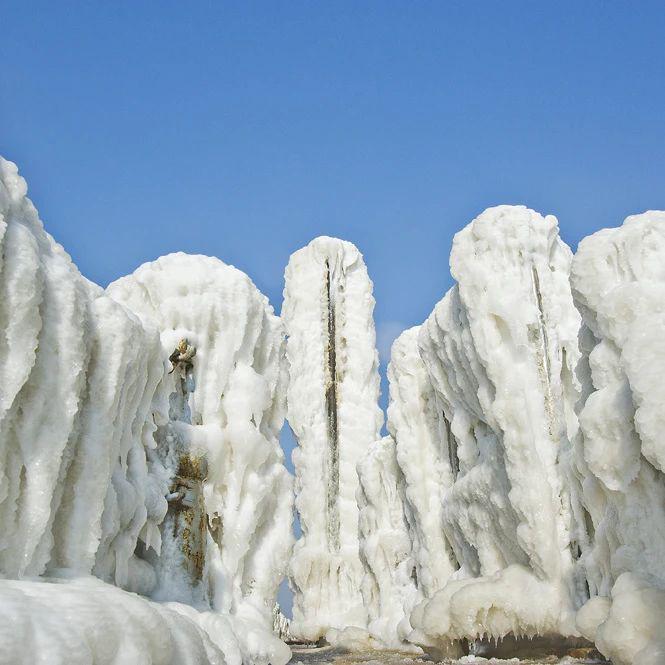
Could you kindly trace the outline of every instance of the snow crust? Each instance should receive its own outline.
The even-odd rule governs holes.
[[[364,570],[359,551],[358,528],[359,510],[355,494],[359,484],[356,466],[369,446],[378,439],[383,418],[378,405],[379,388],[378,357],[375,347],[372,286],[362,256],[351,243],[322,236],[292,255],[286,270],[282,315],[288,339],[287,356],[289,379],[287,398],[287,418],[299,445],[292,455],[296,471],[296,504],[302,528],[302,536],[296,544],[291,563],[291,580],[295,593],[291,634],[306,640],[317,640],[331,630],[356,629],[364,632],[367,627],[367,613],[361,592]],[[340,638],[337,632],[329,634],[328,639],[335,641]]]

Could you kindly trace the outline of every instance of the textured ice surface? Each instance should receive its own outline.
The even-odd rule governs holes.
[[[136,272],[109,285],[107,293],[136,313],[145,325],[159,329],[163,357],[168,357],[180,339],[186,339],[196,350],[192,369],[184,379],[177,370],[165,376],[154,401],[160,403],[163,420],[168,410],[168,420],[156,431],[159,452],[174,476],[188,475],[201,482],[202,501],[209,525],[203,525],[202,597],[208,597],[213,608],[230,615],[243,645],[248,642],[246,652],[252,654],[272,640],[279,651],[280,643],[272,637],[272,610],[280,581],[284,575],[292,543],[292,481],[285,467],[278,439],[284,416],[283,330],[266,299],[245,274],[213,257],[172,254],[140,267]],[[161,556],[159,598],[165,600],[195,601],[181,595],[193,585],[174,585],[173,572],[182,566],[165,566],[166,558]],[[183,525],[186,555],[195,548],[190,524]],[[164,523],[165,539],[175,531],[169,519]],[[263,625],[265,634],[256,631],[255,625]]]
[[[63,249],[46,233],[26,193],[26,186],[13,164],[0,159],[0,248],[2,252],[0,282],[0,379],[0,568],[8,577],[37,576],[50,569],[67,568],[82,574],[93,574],[124,588],[148,592],[154,584],[154,570],[134,554],[140,541],[159,552],[160,542],[157,526],[166,512],[165,489],[159,462],[147,457],[155,428],[150,415],[151,399],[163,372],[157,331],[146,328],[130,313],[81,276]]]
[[[102,662],[121,634],[131,634],[115,662],[145,662],[154,653],[155,662],[206,662],[204,654],[238,665],[240,661],[281,665],[289,659],[289,649],[272,634],[272,608],[291,548],[292,488],[277,438],[284,415],[283,328],[267,302],[245,275],[214,258],[173,255],[148,264],[104,291],[83,278],[62,248],[45,232],[13,163],[0,160],[0,375],[0,572],[16,581],[3,582],[0,599],[4,616],[16,617],[17,640],[25,663],[52,653],[55,664],[78,638],[82,650],[72,650],[67,663]],[[168,373],[170,352],[183,336],[199,348],[191,371]],[[164,660],[162,646],[181,639],[194,660]],[[93,581],[56,584],[35,581],[44,573],[55,579],[93,575],[111,584]],[[180,601],[177,614],[111,585],[166,601]],[[211,633],[215,650],[194,624]],[[57,609],[47,621],[42,605]],[[84,641],[90,632],[109,638]]]
[[[579,540],[583,543],[581,560],[592,594],[612,597],[608,620],[604,624],[601,603],[593,598],[577,618],[592,640],[594,623],[598,628],[595,638],[602,649],[616,663],[665,663],[665,643],[661,632],[665,614],[665,575],[662,568],[665,555],[665,447],[663,443],[665,345],[665,212],[649,212],[628,218],[620,228],[606,229],[583,240],[573,262],[571,279],[575,297],[584,319],[581,339],[586,355],[580,370],[585,392],[579,415],[581,433],[572,463],[577,483],[573,483],[578,514]]]
[[[388,372],[390,395],[388,410],[388,429],[395,441],[397,462],[405,484],[404,503],[415,566],[414,575],[419,594],[427,599],[441,589],[458,566],[442,527],[443,497],[446,489],[452,485],[453,480],[446,437],[446,421],[442,417],[428,372],[420,356],[417,343],[420,327],[414,327],[401,334],[393,344]]]
[[[359,556],[357,491],[358,481],[356,466],[370,445],[379,438],[382,416],[378,407],[379,381],[373,312],[372,285],[361,255],[351,243],[322,237],[292,255],[286,271],[282,314],[288,338],[287,357],[289,371],[288,420],[299,445],[293,455],[296,472],[296,503],[302,527],[302,537],[296,544],[291,565],[291,576],[295,591],[292,634],[315,641],[330,629],[366,629],[367,613],[361,593],[364,568]]]
[[[450,483],[443,495],[443,529],[459,567],[442,590],[416,608],[410,619],[413,627],[434,638],[549,634],[574,634],[573,610],[585,600],[573,577],[573,553],[571,549],[571,514],[559,454],[568,448],[578,426],[573,409],[579,395],[574,372],[579,354],[576,340],[581,318],[573,304],[568,278],[571,252],[559,239],[556,218],[542,216],[523,207],[504,206],[488,209],[454,238],[450,270],[457,281],[419,331],[418,345],[433,386],[446,449],[444,482]]]
[[[38,663],[77,665],[81,664],[132,665],[142,663],[161,665],[240,664],[240,652],[227,618],[218,614],[198,612],[186,605],[153,603],[141,596],[127,592],[94,578],[82,578],[76,580],[32,581],[0,580],[0,665],[30,665]]]
[[[405,648],[404,637],[411,632],[407,617],[415,604],[423,596],[418,592],[416,566],[412,553],[412,547],[405,508],[405,483],[397,463],[394,440],[387,436],[371,445],[366,455],[358,464],[360,487],[357,494],[360,511],[359,525],[361,557],[366,567],[362,590],[365,606],[368,612],[368,628],[370,635],[385,646]]]
[[[82,277],[63,249],[45,232],[13,163],[0,162],[0,663],[170,663],[285,664],[291,651],[272,631],[285,634],[286,622],[273,608],[277,588],[290,560],[293,490],[277,440],[286,408],[299,445],[295,453],[297,504],[304,533],[290,562],[295,596],[293,634],[311,640],[324,637],[338,649],[297,649],[294,663],[416,663],[461,653],[466,640],[511,636],[585,636],[617,665],[661,665],[665,660],[665,574],[665,450],[662,444],[665,358],[665,212],[648,212],[583,240],[574,259],[558,237],[557,221],[520,206],[488,209],[455,237],[450,267],[456,283],[421,326],[405,331],[392,346],[387,436],[382,438],[371,282],[361,256],[351,243],[321,237],[293,255],[287,269],[282,321],[246,275],[214,258],[173,254],[146,265],[103,290]],[[181,340],[189,363],[167,362]],[[471,655],[455,662],[501,663]],[[561,663],[580,662],[572,651]]]

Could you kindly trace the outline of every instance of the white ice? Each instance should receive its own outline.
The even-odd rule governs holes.
[[[232,665],[244,662],[284,665],[290,650],[272,634],[272,608],[291,548],[292,486],[277,439],[284,416],[283,330],[270,305],[244,274],[214,258],[177,255],[162,258],[103,290],[83,278],[62,248],[45,232],[14,164],[0,159],[0,326],[4,332],[0,339],[0,570],[8,579],[0,591],[0,610],[7,616],[17,616],[16,635],[25,663],[45,656],[44,630],[50,635],[54,663],[99,620],[112,641],[124,632],[140,632],[141,616],[162,618],[154,638],[141,635],[136,651],[145,661],[153,646],[142,652],[144,640],[173,641],[182,633],[192,653],[223,657]],[[197,535],[187,517],[176,539],[166,498],[182,480],[178,462],[189,455],[203,458]],[[188,337],[199,349],[190,375],[170,374],[167,358],[180,337]],[[220,649],[211,651],[193,624],[211,632],[213,644],[228,632]],[[102,662],[109,647],[102,638],[90,645],[95,662]],[[180,613],[170,613],[144,596],[179,602]],[[74,650],[66,663],[89,662],[88,655]],[[57,609],[43,627],[42,604]],[[201,568],[199,581],[186,577]],[[66,627],[79,624],[77,638]],[[143,599],[110,585],[143,594]],[[143,662],[137,654],[134,659],[108,662]],[[45,575],[54,582],[36,581]]]
[[[446,437],[446,421],[442,416],[430,378],[418,348],[419,327],[414,327],[401,334],[393,343],[388,373],[390,396],[387,427],[396,444],[396,459],[405,482],[405,507],[416,568],[415,575],[419,592],[425,598],[429,598],[442,588],[458,567],[457,561],[443,531],[443,499],[446,489],[452,485],[453,480]]]
[[[230,615],[248,655],[274,650],[272,661],[288,658],[280,642],[272,637],[272,612],[279,584],[285,572],[292,543],[292,481],[284,465],[278,438],[284,416],[283,328],[268,302],[245,274],[213,257],[179,254],[169,255],[140,267],[135,273],[111,284],[106,291],[138,316],[145,326],[159,329],[163,358],[167,358],[180,339],[187,339],[196,349],[192,370],[185,383],[177,371],[164,376],[159,393],[155,395],[154,415],[166,423],[155,433],[160,451],[204,458],[207,472],[202,488],[208,523],[202,596],[209,596],[212,608]],[[163,567],[158,597],[165,600],[183,600],[181,590],[174,588],[172,566]],[[163,463],[176,475],[178,463],[168,455]]]
[[[134,316],[81,276],[63,249],[46,233],[26,193],[26,185],[12,163],[2,160],[0,164],[0,231],[2,258],[0,281],[0,324],[5,333],[0,338],[0,512],[0,569],[10,577],[35,576],[60,567],[96,576],[130,590],[149,591],[155,579],[151,566],[134,555],[139,541],[159,551],[160,543],[157,525],[166,513],[165,488],[158,464],[147,457],[155,428],[150,413],[151,399],[163,371],[157,332],[144,329]]]
[[[360,484],[357,495],[360,512],[359,520],[360,554],[366,569],[362,587],[364,603],[368,613],[368,629],[370,637],[387,647],[406,649],[404,639],[411,631],[408,623],[405,619],[421,596],[417,586],[417,574],[405,505],[405,481],[397,463],[395,441],[389,435],[372,444],[365,456],[357,466]]]
[[[287,335],[287,358],[289,377],[287,400],[287,418],[299,444],[293,456],[296,473],[296,504],[302,528],[302,536],[296,544],[291,564],[291,577],[295,592],[291,633],[306,640],[316,640],[328,633],[329,641],[341,638],[330,629],[366,631],[367,613],[361,592],[364,569],[359,555],[357,490],[358,482],[356,466],[370,445],[379,438],[382,416],[378,403],[379,390],[378,355],[375,348],[372,285],[361,255],[352,244],[323,236],[292,255],[286,270],[282,315]]]
[[[584,590],[574,574],[574,549],[565,472],[558,455],[569,448],[578,425],[573,411],[579,392],[574,373],[579,354],[577,344],[580,317],[573,304],[568,278],[572,252],[559,240],[556,220],[521,207],[504,206],[487,210],[454,238],[450,270],[457,281],[417,333],[420,359],[409,347],[409,336],[396,345],[391,376],[391,412],[399,448],[401,428],[404,443],[412,439],[412,460],[402,462],[406,471],[420,457],[429,470],[413,469],[405,492],[415,495],[433,468],[439,468],[431,486],[441,497],[441,512],[424,530],[439,537],[439,554],[452,553],[438,563],[438,581],[411,614],[412,641],[444,645],[452,639],[519,635],[575,634],[574,611],[584,600]],[[405,370],[415,388],[404,390]],[[422,376],[424,366],[430,381]]]
[[[665,414],[665,212],[648,212],[582,240],[575,258],[559,237],[557,220],[520,206],[489,208],[455,236],[450,262],[455,283],[423,324],[405,331],[392,345],[387,435],[383,437],[371,282],[360,252],[348,242],[320,237],[290,257],[281,319],[246,275],[216,258],[173,254],[144,265],[104,290],[83,278],[65,251],[46,233],[14,164],[0,161],[0,568],[0,663],[225,663],[229,665],[285,665],[291,652],[277,635],[327,641],[341,647],[459,655],[463,641],[511,636],[586,637],[616,665],[655,665],[665,662],[665,483]],[[295,497],[303,532],[291,555],[294,488],[277,441],[286,414],[297,439]],[[275,607],[276,591],[288,568],[295,595],[291,626]],[[169,364],[169,356],[183,339],[192,364]]]
[[[622,227],[602,230],[583,240],[573,261],[571,280],[575,297],[585,320],[581,335],[586,357],[579,370],[586,391],[579,416],[581,433],[572,463],[579,516],[577,523],[583,545],[581,561],[592,593],[610,600],[593,599],[578,615],[578,623],[616,665],[661,663],[665,661],[665,641],[661,630],[665,617],[665,504],[663,424],[665,349],[665,212],[649,212],[627,218]]]

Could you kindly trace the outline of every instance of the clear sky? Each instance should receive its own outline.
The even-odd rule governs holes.
[[[490,1],[222,2],[43,2],[0,0],[0,154],[18,163],[48,230],[65,246],[85,275],[103,285],[164,253],[178,250],[215,255],[247,272],[279,312],[285,266],[291,253],[319,234],[334,235],[358,244],[375,284],[377,332],[383,356],[397,331],[422,321],[451,284],[447,259],[453,235],[488,205],[519,202],[559,218],[563,238],[574,247],[580,238],[602,227],[618,225],[626,215],[665,205],[665,2],[494,2]]]

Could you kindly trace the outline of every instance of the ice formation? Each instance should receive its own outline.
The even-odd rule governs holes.
[[[135,554],[138,542],[159,549],[159,533],[156,527],[166,512],[165,488],[159,463],[150,460],[147,454],[154,427],[150,413],[151,399],[161,377],[162,365],[156,332],[144,329],[136,318],[80,275],[67,254],[45,232],[26,193],[26,185],[12,163],[0,162],[0,228],[2,247],[0,314],[0,370],[3,389],[0,398],[0,569],[10,577],[38,576],[49,570],[63,568],[96,576],[130,590],[149,591],[155,571]]]
[[[413,440],[426,451],[426,472],[403,454],[406,469],[414,465],[412,487],[407,481],[407,493],[417,494],[423,473],[433,475],[432,490],[442,496],[441,523],[424,529],[439,532],[439,554],[450,553],[438,564],[439,580],[410,615],[414,641],[437,643],[488,636],[552,634],[575,634],[574,609],[584,601],[584,590],[574,575],[576,548],[571,539],[572,517],[560,455],[569,448],[578,426],[573,409],[578,397],[575,369],[579,355],[577,341],[580,317],[573,303],[568,277],[572,252],[558,239],[556,220],[521,207],[504,206],[487,210],[454,238],[450,269],[457,282],[418,331],[410,332],[396,347],[391,389],[391,410],[398,442]],[[405,368],[414,387],[405,391]],[[408,349],[416,334],[419,353]]]
[[[388,373],[390,385],[390,400],[387,425],[390,435],[374,443],[358,465],[361,553],[366,570],[362,587],[368,614],[370,636],[386,647],[413,651],[415,642],[430,643],[427,639],[416,640],[409,618],[415,606],[441,589],[456,568],[455,561],[442,529],[443,492],[451,482],[443,457],[441,424],[430,380],[417,348],[418,327],[405,331],[393,344]]]
[[[2,662],[33,662],[45,649],[69,654],[66,662],[142,662],[150,657],[165,663],[212,662],[285,664],[290,650],[272,634],[272,606],[290,551],[292,490],[277,439],[284,413],[283,331],[266,300],[245,275],[215,259],[177,255],[165,257],[110,286],[107,292],[84,279],[62,249],[44,230],[14,164],[0,160],[0,327],[0,380],[0,571],[7,578],[0,589],[0,621],[17,632],[2,643],[4,657],[16,639],[23,659]],[[191,368],[169,374],[168,355],[181,337],[189,337],[199,349]],[[116,654],[103,635],[133,634]],[[89,641],[72,650],[71,645],[89,633],[101,636]],[[46,620],[44,606],[62,609]],[[63,622],[81,622],[76,629],[66,630]]]
[[[272,616],[273,620],[273,632],[282,640],[286,642],[291,641],[290,626],[290,621],[283,613],[278,603],[277,602],[273,608]]]
[[[383,436],[371,282],[359,250],[345,241],[319,237],[290,258],[281,320],[246,275],[214,258],[173,254],[146,264],[103,290],[82,277],[64,250],[45,232],[14,164],[0,159],[0,599],[0,665],[49,657],[52,663],[286,665],[291,653],[279,636],[343,645],[456,654],[467,641],[508,636],[585,636],[617,665],[665,663],[662,623],[665,616],[665,451],[661,445],[665,336],[665,212],[647,212],[582,240],[575,258],[558,236],[557,220],[517,205],[487,209],[455,237],[450,268],[456,283],[422,325],[405,331],[392,346],[387,436]],[[278,441],[285,413],[297,439],[295,496],[303,533],[291,555],[293,488]],[[292,623],[275,606],[276,591],[289,565],[295,596]]]
[[[662,391],[659,381],[665,356],[661,333],[665,323],[665,213],[653,212],[629,218],[620,229],[604,230],[582,241],[575,259],[558,237],[556,220],[519,207],[504,206],[486,211],[455,237],[450,269],[457,282],[422,326],[405,332],[393,346],[389,375],[391,395],[388,423],[400,472],[387,486],[401,487],[421,601],[397,625],[413,629],[407,638],[428,648],[467,638],[531,635],[585,636],[617,665],[663,663],[665,647],[659,628],[665,615],[665,581],[662,570],[665,499],[662,474],[665,458],[660,445]],[[385,461],[369,454],[360,469],[362,478],[385,478]],[[386,529],[378,524],[361,539],[361,552]],[[388,512],[395,499],[384,496],[372,513]],[[435,568],[429,553],[434,550],[440,555]],[[384,610],[384,621],[396,611]],[[437,547],[426,544],[435,536]]]
[[[286,568],[291,546],[292,485],[278,440],[284,417],[283,327],[265,298],[245,274],[213,257],[172,254],[142,266],[133,274],[111,284],[106,291],[140,318],[144,326],[159,329],[162,357],[167,357],[182,338],[197,350],[190,370],[183,373],[177,369],[164,377],[155,399],[154,415],[161,414],[155,437],[162,461],[175,477],[175,488],[199,501],[202,520],[177,497],[163,525],[163,538],[168,538],[176,556],[187,564],[186,578],[175,585],[174,567],[164,555],[159,558],[157,598],[192,603],[209,598],[213,608],[230,616],[249,655],[271,641],[273,607],[279,583]],[[257,624],[265,630],[255,632]]]
[[[401,625],[420,597],[417,586],[416,566],[412,553],[412,546],[405,509],[405,483],[396,458],[395,443],[389,435],[372,444],[364,458],[357,464],[360,486],[357,494],[360,513],[359,519],[360,551],[366,570],[362,586],[362,592],[368,615],[369,636],[385,646],[401,649],[405,648],[404,638],[410,633],[409,627]]]
[[[173,603],[156,603],[92,577],[72,580],[59,579],[27,580],[0,580],[0,665],[31,665],[37,662],[58,664],[101,663],[112,665],[132,665],[142,663],[158,665],[224,665],[241,662],[236,639],[225,615],[209,612],[198,612],[190,606]]]
[[[446,489],[452,485],[453,480],[447,444],[445,425],[427,369],[419,354],[418,343],[420,327],[414,327],[401,334],[393,343],[388,371],[390,397],[387,426],[395,442],[397,461],[405,483],[405,505],[415,566],[414,574],[421,598],[429,598],[442,588],[458,567],[455,557],[443,531],[443,499]]]
[[[315,240],[292,256],[286,270],[282,315],[287,335],[287,357],[289,376],[287,400],[287,418],[299,444],[293,456],[296,473],[296,504],[302,527],[302,537],[296,544],[291,564],[291,576],[295,591],[292,634],[307,640],[318,640],[331,630],[366,630],[367,614],[361,591],[364,569],[359,555],[357,490],[358,482],[356,466],[370,445],[379,438],[382,416],[378,404],[379,389],[378,356],[375,348],[372,285],[361,255],[351,243],[324,237]]]
[[[583,240],[573,261],[571,280],[575,298],[584,320],[581,338],[586,357],[579,370],[585,392],[579,413],[580,435],[572,465],[576,479],[579,539],[583,542],[581,562],[592,594],[612,600],[592,599],[577,616],[579,625],[617,665],[665,662],[665,645],[661,627],[665,612],[665,574],[662,567],[665,554],[665,449],[662,442],[664,393],[662,379],[665,368],[665,212],[649,212],[627,218],[622,227],[602,230]]]

